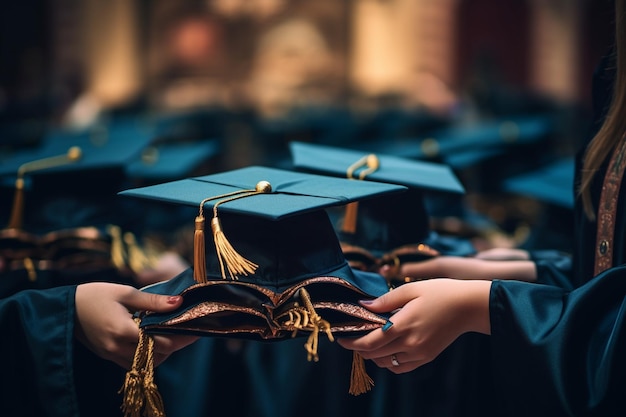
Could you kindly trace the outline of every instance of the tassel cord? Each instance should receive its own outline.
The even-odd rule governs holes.
[[[206,198],[201,201],[199,205],[199,215],[195,218],[194,243],[194,266],[193,270],[194,280],[198,283],[206,283],[206,251],[204,231],[205,227],[204,206],[207,202],[220,198],[231,198],[236,196],[240,197],[250,195],[256,190],[238,190],[233,192],[217,196]],[[220,264],[222,277],[226,278],[224,262],[220,255],[214,231],[214,241],[216,245],[216,251],[218,251],[218,257]],[[214,217],[217,215],[214,207]],[[233,274],[229,275],[233,279]]]
[[[213,217],[211,223],[215,247],[220,266],[222,278],[226,279],[226,271],[231,279],[235,280],[240,275],[249,275],[254,273],[259,266],[245,258],[237,252],[227,239],[222,229],[218,216],[218,208],[221,204],[254,195],[264,193],[270,193],[272,190],[271,184],[266,181],[259,181],[256,185],[254,190],[250,189],[233,191],[233,192],[207,198],[202,200],[199,207],[199,214],[196,218],[195,224],[194,241],[194,278],[198,283],[202,283],[206,282],[206,259],[204,237],[205,220],[204,215],[204,206],[208,201],[222,199],[213,206]]]
[[[123,402],[121,408],[125,417],[140,417],[145,403],[145,394],[143,381],[145,377],[145,367],[147,359],[147,337],[144,332],[143,329],[139,328],[139,338],[133,361],[131,368],[126,374],[123,386],[119,391],[123,396]],[[138,319],[134,320],[138,323]]]
[[[164,407],[162,398],[154,381],[154,339],[149,335],[140,327],[139,330],[139,339],[131,368],[127,373],[125,379],[124,384],[119,392],[123,394],[123,402],[121,408],[125,417],[141,417],[143,415],[147,417],[165,417]],[[139,324],[140,320],[134,319]]]
[[[367,373],[364,359],[358,352],[354,351],[353,356],[349,394],[356,396],[362,394],[371,390],[374,385],[372,378]]]
[[[348,179],[354,179],[354,172],[359,168],[364,165],[367,167],[359,173],[358,179],[363,180],[368,175],[376,171],[380,165],[378,157],[374,154],[370,154],[361,158],[347,168],[346,175]],[[352,234],[356,233],[358,210],[359,202],[352,202],[347,205],[345,209],[345,213],[343,221],[342,230],[343,232]]]

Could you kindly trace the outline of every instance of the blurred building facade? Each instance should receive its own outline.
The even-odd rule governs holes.
[[[49,72],[45,81],[52,86],[62,105],[79,95],[104,108],[125,104],[143,94],[153,106],[182,107],[215,103],[233,105],[245,102],[274,111],[307,98],[313,101],[347,102],[354,97],[397,95],[436,106],[431,80],[436,80],[458,94],[479,86],[478,76],[488,83],[536,92],[564,102],[586,102],[589,98],[589,79],[594,64],[608,48],[610,37],[610,0],[510,0],[505,2],[490,0],[319,0],[314,2],[298,0],[201,0],[168,1],[30,0],[29,9],[39,11],[38,37],[20,50],[8,47],[9,36],[20,37],[34,20],[18,9],[18,23],[9,24],[3,45],[5,59],[16,59],[24,65],[43,65],[39,70]],[[4,19],[11,19],[10,9]]]
[[[591,76],[598,61],[611,49],[612,1],[606,0],[181,0],[26,0],[6,6],[0,20],[0,160],[5,152],[39,140],[50,126],[86,127],[120,115],[158,119],[162,113],[187,113],[193,136],[218,137],[222,145],[218,169],[230,169],[251,164],[282,165],[287,157],[287,141],[296,140],[343,146],[378,140],[386,141],[380,152],[388,151],[390,141],[406,138],[432,145],[431,134],[447,127],[502,122],[519,136],[520,125],[510,124],[508,118],[532,115],[557,116],[558,132],[540,149],[554,151],[558,157],[571,156],[588,133],[591,116]],[[492,163],[461,175],[470,193],[485,190],[484,183],[504,174],[511,164]],[[503,225],[507,217],[535,215],[535,205],[513,203],[507,207],[490,199],[484,211]],[[535,169],[535,159],[525,168]]]

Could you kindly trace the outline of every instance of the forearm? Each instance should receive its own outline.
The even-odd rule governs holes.
[[[454,257],[447,257],[446,256],[436,258],[430,261],[422,262],[408,263],[402,266],[402,272],[403,276],[419,279],[442,278],[449,278],[467,280],[492,280],[496,279],[534,282],[537,278],[536,266],[534,262],[527,260],[494,261],[474,258]]]
[[[535,282],[537,278],[536,266],[534,262],[525,260],[519,260],[517,261],[481,261],[481,264],[479,268],[482,273],[478,279],[484,279],[491,280],[495,279],[506,280],[516,280],[530,282]]]

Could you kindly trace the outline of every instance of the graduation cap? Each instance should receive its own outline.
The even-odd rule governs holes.
[[[543,248],[556,249],[562,252],[571,253],[573,249],[573,243],[571,239],[571,229],[574,222],[575,186],[576,160],[574,156],[562,156],[534,170],[506,179],[503,183],[503,191],[510,195],[523,197],[517,203],[523,205],[534,201],[538,206],[529,222],[528,233],[522,247],[536,251]]]
[[[7,178],[15,177],[20,167],[25,164],[37,160],[65,154],[71,147],[78,147],[82,152],[82,157],[73,164],[60,164],[48,167],[42,167],[32,174],[45,174],[71,172],[75,173],[101,169],[120,169],[137,155],[152,141],[154,137],[152,128],[138,119],[118,119],[105,124],[95,125],[89,128],[80,130],[62,129],[49,130],[39,146],[27,150],[14,152],[0,159],[0,176]]]
[[[343,246],[344,252],[354,267],[366,270],[377,270],[382,263],[391,262],[398,267],[400,261],[419,260],[436,256],[443,247],[437,248],[437,236],[430,231],[429,218],[425,202],[425,193],[442,194],[462,194],[464,189],[452,170],[446,165],[422,161],[416,161],[393,156],[298,142],[290,143],[294,166],[299,169],[339,177],[366,180],[365,182],[380,182],[408,186],[408,192],[351,204],[336,215],[336,229]]]
[[[14,200],[9,228],[22,228],[25,194],[37,186],[37,191],[30,194],[37,198],[36,206],[41,207],[43,201],[58,199],[60,194],[67,195],[94,196],[98,198],[111,197],[106,193],[114,194],[124,178],[124,166],[143,150],[152,139],[149,128],[138,121],[123,119],[107,125],[100,125],[84,130],[53,130],[48,133],[40,147],[13,153],[4,159],[0,165],[0,176],[4,187],[10,187],[13,183],[15,189]],[[50,191],[54,191],[54,195],[50,196]]]
[[[0,177],[3,181],[3,192],[7,197],[2,208],[3,227],[0,231],[0,249],[3,253],[5,262],[0,288],[0,295],[6,296],[22,289],[51,287],[101,279],[128,283],[132,276],[129,261],[139,259],[136,242],[129,231],[121,232],[122,224],[115,217],[115,193],[119,190],[124,179],[123,169],[125,164],[145,147],[151,136],[141,123],[129,120],[121,120],[105,126],[98,126],[85,130],[50,130],[40,146],[6,155],[0,165]]]
[[[217,139],[208,140],[186,141],[178,143],[174,142],[156,143],[142,149],[140,155],[126,165],[125,169],[128,176],[132,179],[138,179],[151,182],[175,180],[185,178],[207,161],[219,154],[221,146]]]
[[[456,170],[462,170],[475,166],[511,151],[539,143],[554,132],[554,122],[549,116],[528,116],[507,119],[493,120],[472,124],[455,125],[431,131],[427,136],[420,138],[389,140],[364,144],[363,149],[373,152],[382,152],[392,155],[412,159],[441,161]]]
[[[573,189],[574,185],[575,162],[573,157],[565,157],[530,172],[519,175],[505,180],[503,189],[508,192],[526,196],[545,203],[568,209],[572,209],[574,205],[574,193]]]
[[[193,268],[167,282],[156,284],[143,290],[163,294],[181,294],[184,300],[181,308],[168,314],[146,313],[141,316],[142,333],[180,333],[274,341],[302,335],[309,335],[305,345],[310,360],[317,360],[318,335],[325,332],[332,341],[333,335],[362,333],[385,325],[387,316],[372,313],[360,306],[359,300],[379,296],[388,291],[387,283],[381,275],[353,271],[346,261],[325,208],[403,191],[406,187],[390,184],[357,182],[349,180],[254,166],[231,171],[176,181],[124,191],[122,195],[198,207],[198,215],[195,220]],[[369,388],[361,358],[354,373],[352,392],[359,393]],[[141,367],[146,353],[138,350],[135,365]],[[211,213],[211,233],[205,233],[207,226],[207,213]],[[136,407],[130,398],[127,407]],[[131,385],[139,382],[126,381]]]

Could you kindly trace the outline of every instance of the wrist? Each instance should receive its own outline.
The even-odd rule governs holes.
[[[471,280],[463,282],[465,283],[462,311],[465,332],[475,332],[489,335],[491,332],[489,306],[489,302],[491,285],[491,281],[487,280]]]

